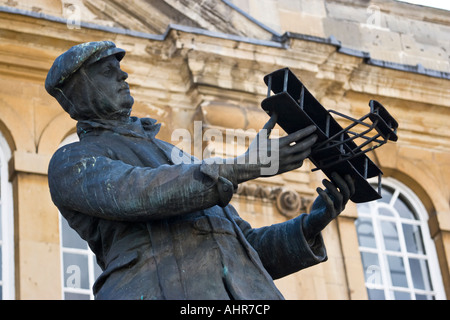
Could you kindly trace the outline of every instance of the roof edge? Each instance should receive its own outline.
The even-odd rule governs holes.
[[[217,32],[199,28],[173,24],[169,24],[166,30],[163,34],[153,34],[121,28],[98,25],[81,21],[79,26],[83,28],[130,36],[149,40],[164,41],[172,30],[201,35],[217,38],[265,46],[287,49],[291,39],[296,39],[320,43],[335,46],[338,52],[344,54],[361,58],[366,64],[379,67],[444,79],[450,80],[450,72],[424,68],[420,63],[416,65],[409,65],[374,59],[370,57],[370,52],[367,52],[342,46],[341,42],[333,36],[326,38],[291,32],[285,32],[282,36],[270,29],[265,29],[274,35],[273,40],[263,40],[235,35]],[[70,25],[71,21],[68,19],[41,13],[3,6],[0,6],[0,12],[25,16]],[[239,9],[225,0],[221,0],[225,3],[233,6],[233,9]]]

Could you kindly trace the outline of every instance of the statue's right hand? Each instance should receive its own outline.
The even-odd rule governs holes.
[[[240,183],[249,180],[264,176],[265,177],[272,176],[293,170],[299,168],[303,164],[303,160],[307,158],[311,152],[311,148],[317,140],[317,135],[313,134],[317,128],[312,125],[283,137],[270,139],[270,135],[277,122],[277,114],[274,113],[257,135],[250,145],[247,151],[242,155],[236,158],[231,171],[234,173],[235,182]]]

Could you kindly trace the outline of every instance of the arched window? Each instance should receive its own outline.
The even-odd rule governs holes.
[[[8,178],[8,162],[11,157],[11,152],[6,140],[0,132],[0,300],[14,299],[14,254],[13,233],[14,229],[13,216],[12,186]]]
[[[88,246],[87,242],[82,239],[69,225],[66,219],[60,215],[61,249],[62,283],[62,291],[63,299],[68,300],[86,300],[93,299],[92,288],[95,281],[102,271],[96,262],[95,256]],[[63,141],[60,146],[62,146],[79,140],[76,134],[72,134]]]
[[[359,245],[365,276],[365,282],[369,299],[404,300],[415,299],[420,300],[445,299],[445,295],[435,249],[427,224],[428,216],[423,205],[415,194],[408,188],[394,179],[384,178],[382,186],[382,199],[368,203],[358,204],[358,217],[356,223]]]

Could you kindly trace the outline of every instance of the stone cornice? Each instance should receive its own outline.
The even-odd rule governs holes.
[[[375,59],[370,58],[370,53],[349,48],[343,47],[339,41],[333,37],[325,38],[289,32],[280,35],[276,33],[273,34],[272,40],[263,40],[247,37],[214,31],[210,31],[205,29],[174,24],[169,24],[163,34],[154,34],[126,29],[100,25],[81,21],[79,27],[89,29],[151,40],[164,41],[172,30],[223,39],[271,47],[283,48],[287,49],[291,40],[298,39],[334,46],[338,52],[348,55],[363,58],[365,63],[379,67],[386,68],[433,77],[450,80],[450,73],[437,70],[427,69],[419,64],[414,66]],[[0,6],[0,12],[21,15],[44,20],[66,24],[69,23],[68,19],[4,6]]]

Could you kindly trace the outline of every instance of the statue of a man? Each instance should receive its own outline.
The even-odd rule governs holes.
[[[133,100],[126,80],[128,76],[119,66],[126,52],[108,41],[86,43],[75,46],[57,58],[48,74],[45,85],[46,89],[76,121],[80,141],[60,148],[54,155],[49,166],[49,183],[52,200],[73,229],[87,241],[103,271],[92,288],[96,299],[283,299],[282,295],[274,284],[273,280],[326,260],[326,253],[320,231],[341,212],[354,191],[353,179],[336,175],[332,181],[324,180],[325,190],[318,188],[319,195],[314,203],[310,214],[304,214],[283,223],[255,229],[242,219],[229,203],[238,184],[261,176],[261,169],[268,163],[246,161],[251,153],[258,151],[259,143],[252,143],[247,152],[234,162],[200,162],[185,153],[183,158],[193,160],[175,164],[171,158],[175,146],[155,138],[160,126],[154,119],[130,117]],[[312,126],[278,139],[279,155],[278,174],[300,167],[317,138],[314,134],[316,128]],[[265,127],[269,133],[276,123],[276,115],[268,121]]]

